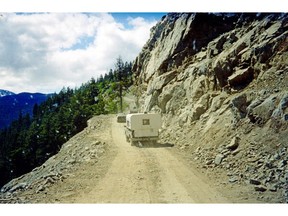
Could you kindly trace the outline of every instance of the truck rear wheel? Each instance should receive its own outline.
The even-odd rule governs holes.
[[[131,140],[130,139],[131,146],[135,146],[136,144],[136,142]]]

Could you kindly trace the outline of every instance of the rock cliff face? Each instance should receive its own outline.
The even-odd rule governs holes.
[[[288,175],[288,81],[288,14],[167,14],[151,31],[151,36],[134,63],[133,67],[136,85],[142,92],[142,97],[138,98],[138,104],[142,104],[141,111],[159,112],[163,114],[164,123],[161,135],[163,141],[172,142],[181,149],[191,153],[191,158],[195,158],[201,167],[211,170],[224,170],[227,174],[227,182],[234,183],[246,183],[255,189],[256,193],[266,191],[279,195],[279,202],[287,201],[286,190]]]

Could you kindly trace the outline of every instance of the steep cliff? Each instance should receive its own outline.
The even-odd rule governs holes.
[[[288,177],[288,130],[288,36],[288,14],[282,14],[190,14],[167,14],[151,31],[151,36],[134,63],[133,67],[136,86],[143,94],[138,100],[142,110],[163,113],[164,125],[161,135],[163,141],[172,142],[189,153],[202,168],[227,173],[227,182],[252,185],[256,192],[260,191],[268,193],[278,192],[279,200],[287,199],[286,188]]]

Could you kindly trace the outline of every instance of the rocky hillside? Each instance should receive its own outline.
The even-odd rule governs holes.
[[[137,101],[141,106],[142,111],[153,111],[163,113],[164,125],[161,135],[163,141],[173,142],[176,146],[190,155],[200,167],[210,172],[218,172],[225,175],[224,184],[244,184],[251,188],[251,193],[259,193],[259,198],[266,202],[284,202],[288,201],[286,190],[288,179],[288,79],[288,14],[184,14],[167,14],[151,31],[151,36],[134,63],[133,68],[135,75],[135,81],[141,94]]]
[[[104,134],[104,137],[110,137],[109,130],[109,123],[107,123],[107,119],[109,119],[109,115],[105,116],[98,116],[88,120],[88,127],[73,137],[66,143],[62,147],[58,154],[51,157],[44,163],[41,166],[37,167],[30,172],[12,180],[2,187],[0,193],[0,203],[27,203],[44,202],[45,195],[51,186],[57,182],[61,182],[68,177],[73,175],[73,172],[83,165],[94,166],[106,150],[107,146],[106,147],[107,140],[99,139],[99,135]],[[73,190],[70,188],[65,188],[66,192]],[[37,197],[38,194],[41,198]]]

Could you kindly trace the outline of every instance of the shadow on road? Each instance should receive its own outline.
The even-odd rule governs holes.
[[[168,143],[139,143],[138,142],[137,147],[142,148],[161,148],[174,147],[174,144]]]

